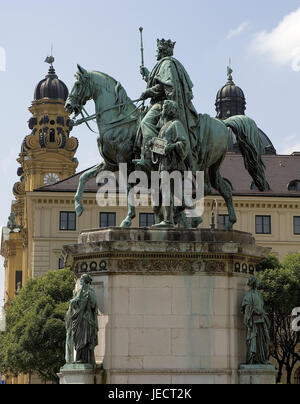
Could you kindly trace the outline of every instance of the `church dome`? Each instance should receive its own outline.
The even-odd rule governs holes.
[[[259,131],[262,143],[265,148],[265,154],[277,154],[276,150],[268,136],[260,129],[259,130]]]
[[[246,105],[246,101],[244,93],[241,88],[236,85],[233,81],[232,76],[232,72],[231,68],[228,68],[228,80],[226,84],[218,91],[215,104],[217,113],[217,118],[222,119],[226,119],[232,116],[239,115],[245,115]]]
[[[229,66],[227,72],[228,78],[228,82],[217,92],[215,107],[216,105],[217,119],[225,120],[230,117],[238,115],[245,115],[246,105],[246,99],[243,90],[239,87],[233,82],[232,74],[232,70]],[[259,132],[261,139],[262,143],[265,149],[265,154],[276,154],[276,150],[268,136],[259,128]],[[235,135],[231,129],[229,129],[230,133],[230,137],[228,147],[228,152],[240,154],[241,152],[238,145]]]
[[[68,94],[68,89],[66,85],[60,80],[58,78],[52,65],[51,65],[49,69],[48,74],[45,78],[39,82],[35,89],[34,96],[34,100],[39,100],[43,98],[56,99],[60,99],[66,101]]]

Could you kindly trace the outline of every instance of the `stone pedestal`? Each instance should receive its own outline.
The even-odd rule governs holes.
[[[239,384],[276,384],[276,376],[277,372],[272,364],[268,365],[240,365],[238,373],[239,373]]]
[[[60,384],[103,384],[103,371],[101,368],[83,364],[72,364],[66,365],[60,369],[60,373],[58,375],[60,380]]]
[[[248,277],[255,273],[256,264],[269,253],[269,249],[257,246],[251,234],[234,231],[188,230],[166,229],[111,228],[83,232],[79,237],[78,244],[64,247],[63,252],[66,264],[72,268],[78,279],[84,273],[89,273],[93,278],[93,284],[102,314],[99,318],[99,345],[95,351],[97,363],[103,363],[106,384],[138,384],[142,383],[165,384],[217,384],[221,383],[238,384],[238,367],[246,358],[245,334],[241,312],[241,303],[246,290]]]

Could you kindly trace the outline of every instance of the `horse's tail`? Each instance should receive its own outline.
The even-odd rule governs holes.
[[[230,127],[236,136],[238,144],[244,159],[245,167],[253,179],[255,184],[262,193],[270,188],[265,177],[265,171],[266,167],[262,159],[265,149],[263,145],[259,134],[259,130],[255,122],[249,117],[242,115],[237,115],[229,118],[223,121],[226,127]]]

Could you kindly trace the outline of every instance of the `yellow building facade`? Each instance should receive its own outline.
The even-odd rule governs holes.
[[[98,206],[95,193],[84,193],[84,214],[79,218],[75,218],[74,206],[74,192],[61,192],[38,190],[27,194],[30,224],[32,231],[28,245],[31,253],[28,259],[28,264],[34,277],[42,275],[50,269],[59,269],[61,249],[63,245],[76,243],[80,232],[87,229],[110,226],[109,219],[112,225],[119,226],[127,214],[127,208],[116,206],[102,207]],[[299,252],[300,240],[300,235],[294,233],[294,218],[300,214],[300,198],[297,203],[293,198],[267,198],[233,197],[238,220],[233,229],[252,233],[255,237],[258,245],[270,248],[281,261],[287,254]],[[211,227],[211,212],[216,199],[218,203],[219,215],[222,219],[227,216],[227,209],[222,197],[208,196],[205,200],[205,210],[202,223],[200,227],[207,228]],[[132,227],[144,227],[146,221],[150,224],[154,220],[151,206],[143,207],[136,208],[137,215],[133,222]],[[258,216],[271,217],[271,234],[257,234],[256,220]],[[62,229],[62,216],[65,212],[74,215],[75,227]],[[218,224],[222,228],[222,223]]]

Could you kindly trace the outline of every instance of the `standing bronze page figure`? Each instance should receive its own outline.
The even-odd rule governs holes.
[[[163,102],[162,111],[162,115],[161,119],[163,125],[159,133],[158,138],[165,141],[165,150],[163,154],[157,155],[158,165],[159,172],[161,176],[161,188],[162,204],[165,208],[164,220],[159,223],[154,225],[153,227],[174,227],[174,199],[176,195],[181,193],[183,188],[184,172],[188,170],[185,164],[185,161],[190,150],[190,145],[188,136],[184,126],[178,118],[179,112],[177,102],[167,100]],[[169,186],[164,187],[164,181],[168,182],[170,177],[169,173],[178,171],[179,177],[177,181],[175,178],[171,179]],[[160,214],[160,206],[158,209],[158,214]],[[153,211],[156,212],[156,206]],[[168,204],[164,202],[168,200]],[[188,205],[185,200],[185,205]]]
[[[244,314],[244,322],[246,327],[247,359],[247,364],[269,364],[268,358],[269,356],[269,350],[270,340],[269,331],[270,323],[267,315],[264,309],[264,301],[262,295],[258,290],[259,282],[257,276],[252,276],[247,283],[250,289],[245,296],[242,303],[242,311]]]
[[[70,302],[69,309],[66,316],[66,329],[67,333],[66,350],[66,359],[67,363],[73,363],[73,348],[76,352],[75,364],[76,363],[95,365],[95,359],[94,350],[98,343],[98,309],[95,292],[91,287],[92,278],[89,275],[83,274],[80,280],[81,287]]]

